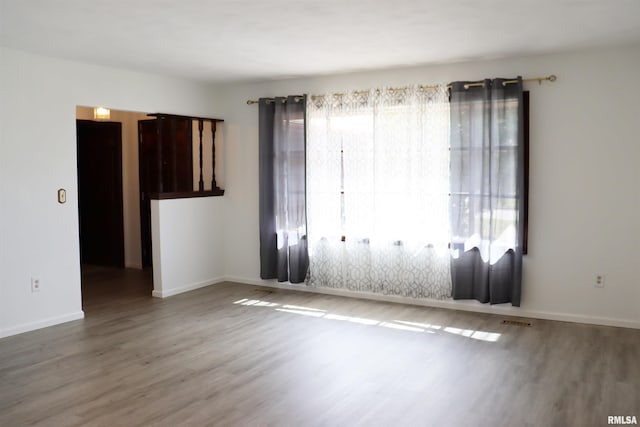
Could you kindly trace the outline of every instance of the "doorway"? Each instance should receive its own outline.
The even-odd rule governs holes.
[[[110,109],[110,119],[104,120],[96,119],[93,106],[76,106],[77,167],[78,175],[78,201],[82,305],[86,316],[92,316],[98,309],[110,310],[113,306],[137,297],[151,298],[152,284],[152,269],[144,270],[141,261],[139,190],[138,179],[138,120],[148,118],[146,113]]]
[[[122,187],[122,125],[117,122],[99,122],[88,120],[76,120],[77,132],[77,158],[81,264],[86,264],[124,268],[125,264],[124,256],[123,192]]]

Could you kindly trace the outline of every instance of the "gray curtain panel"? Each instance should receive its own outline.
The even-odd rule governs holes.
[[[475,299],[481,302],[494,304],[511,302],[514,306],[520,306],[522,269],[522,241],[524,234],[524,166],[523,91],[522,80],[518,76],[516,84],[503,84],[505,79],[484,80],[482,86],[464,86],[472,82],[456,82],[451,85],[451,98],[450,105],[451,119],[450,220],[452,239],[452,295],[454,299]]]
[[[305,124],[306,96],[291,96],[272,99],[263,98],[259,100],[259,209],[261,278],[296,283],[304,282],[308,271],[309,261],[306,227]]]

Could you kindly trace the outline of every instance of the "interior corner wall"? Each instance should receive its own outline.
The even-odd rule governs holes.
[[[0,234],[0,337],[14,334],[82,317],[79,254],[75,119],[77,105],[99,105],[121,110],[169,113],[202,116],[223,116],[216,103],[216,89],[209,85],[153,75],[56,59],[0,47]],[[67,202],[59,205],[56,194],[59,188],[67,189]],[[33,276],[41,280],[41,291],[32,293],[30,283]]]
[[[224,91],[227,180],[226,187],[225,265],[228,278],[249,283],[259,283],[258,196],[258,111],[255,105],[247,105],[246,100],[278,95],[326,93],[385,86],[397,86],[512,76],[535,77],[557,74],[557,82],[527,83],[524,88],[531,91],[529,253],[525,256],[522,303],[521,309],[504,310],[508,313],[624,326],[640,327],[640,257],[637,249],[640,238],[640,145],[638,137],[638,123],[640,119],[640,87],[635,83],[640,65],[640,45],[550,55],[388,70],[227,86]],[[501,310],[502,307],[455,301],[451,307],[482,311]],[[595,274],[605,275],[605,288],[595,288]]]

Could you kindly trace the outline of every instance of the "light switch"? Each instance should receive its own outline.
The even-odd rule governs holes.
[[[64,189],[59,189],[58,192],[58,201],[60,204],[64,204],[66,201],[66,190]]]

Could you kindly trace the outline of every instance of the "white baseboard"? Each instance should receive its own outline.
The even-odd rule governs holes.
[[[640,321],[603,317],[580,315],[566,313],[548,312],[526,309],[505,304],[501,305],[495,305],[483,304],[476,301],[465,301],[417,299],[395,296],[328,288],[315,288],[303,284],[293,285],[287,282],[278,282],[274,280],[264,280],[233,276],[225,276],[225,281],[275,288],[347,297],[431,307],[500,315],[548,320],[563,321],[567,322],[640,329]]]
[[[71,321],[83,319],[85,314],[82,310],[77,312],[71,313],[59,316],[52,317],[37,321],[23,324],[9,328],[0,330],[0,338],[2,338],[27,332]]]
[[[212,285],[226,281],[225,277],[218,277],[199,282],[193,283],[171,288],[172,289],[162,289],[156,290],[155,288],[152,292],[152,297],[164,298],[179,294],[193,290]]]

